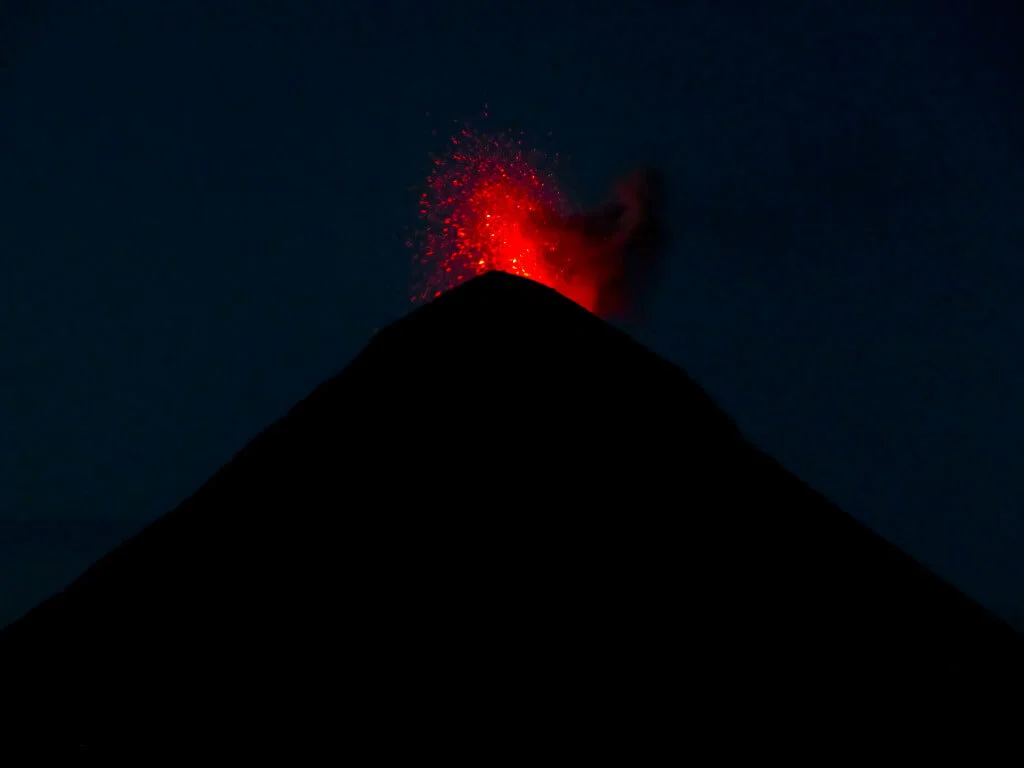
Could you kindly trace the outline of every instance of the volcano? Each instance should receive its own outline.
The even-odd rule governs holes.
[[[927,690],[960,707],[977,704],[964,691],[1017,690],[1023,680],[1021,635],[824,498],[746,440],[737,425],[685,373],[558,293],[525,278],[494,272],[468,281],[381,331],[351,363],[257,436],[183,503],[105,556],[69,586],[0,633],[0,693],[9,732],[33,750],[244,755],[356,755],[380,759],[440,756],[465,762],[493,755],[636,758],[687,743],[711,745],[731,735],[836,719],[871,699],[903,699]]]

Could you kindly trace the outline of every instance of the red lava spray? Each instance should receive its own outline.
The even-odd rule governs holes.
[[[524,150],[522,138],[506,133],[484,134],[465,128],[451,138],[451,148],[444,156],[433,158],[434,166],[419,202],[422,228],[414,246],[418,274],[412,302],[429,301],[464,281],[490,271],[501,271],[531,279],[553,288],[592,312],[597,310],[598,295],[606,276],[587,252],[581,234],[564,224],[574,213],[557,186],[547,157],[539,152]]]

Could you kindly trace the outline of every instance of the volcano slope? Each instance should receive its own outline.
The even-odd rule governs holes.
[[[0,633],[1,693],[9,732],[37,752],[60,749],[250,755],[340,754],[392,758],[441,754],[459,760],[491,755],[637,756],[686,743],[714,744],[731,734],[826,718],[834,722],[865,701],[902,701],[926,691],[953,706],[977,706],[977,692],[1020,689],[1021,635],[821,496],[755,447],[687,374],[558,294],[525,279],[494,273],[472,280],[381,331],[351,363],[257,436],[187,500],[105,556],[69,586]]]

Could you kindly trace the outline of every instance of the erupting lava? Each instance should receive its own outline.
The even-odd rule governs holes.
[[[415,255],[422,272],[412,301],[428,301],[465,280],[495,269],[531,279],[555,289],[591,311],[596,311],[600,281],[580,236],[563,224],[572,212],[557,188],[550,170],[542,170],[544,158],[540,153],[523,151],[522,142],[506,133],[483,135],[464,129],[451,139],[453,147],[445,156],[434,160],[435,167],[420,200],[420,214],[425,226]]]

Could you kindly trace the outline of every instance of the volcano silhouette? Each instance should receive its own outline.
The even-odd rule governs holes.
[[[859,704],[858,691],[885,698],[911,695],[931,680],[957,703],[966,689],[1011,689],[1021,684],[1021,635],[822,497],[756,448],[687,374],[547,287],[494,272],[470,281],[381,331],[351,363],[255,438],[190,498],[103,558],[64,590],[0,633],[0,691],[12,735],[34,740],[35,749],[127,750],[140,742],[149,757],[171,750],[223,750],[230,755],[340,754],[389,759],[440,755],[459,760],[489,755],[636,756],[684,737],[706,743],[719,735],[772,727],[801,701],[805,718]]]

